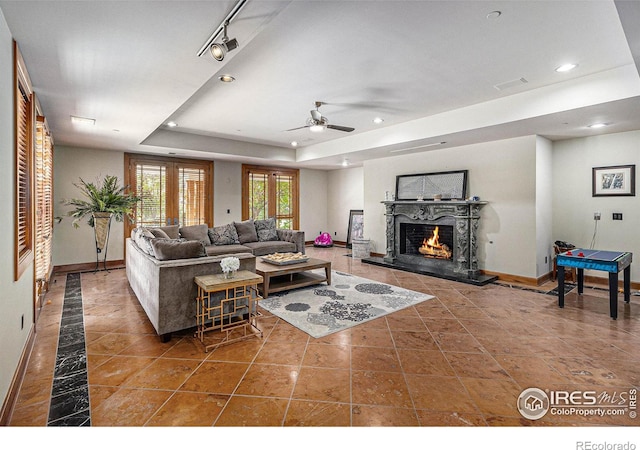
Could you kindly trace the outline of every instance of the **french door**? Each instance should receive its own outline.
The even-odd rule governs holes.
[[[242,202],[242,217],[244,221],[250,218],[255,220],[275,217],[277,228],[286,229],[298,229],[299,225],[299,171],[295,169],[243,165]]]
[[[141,198],[134,215],[136,224],[127,223],[125,227],[126,236],[130,236],[132,228],[139,226],[147,227],[173,225],[185,226],[203,224],[213,225],[213,162],[194,160],[169,158],[132,154],[125,154],[125,184],[129,186],[130,191]]]

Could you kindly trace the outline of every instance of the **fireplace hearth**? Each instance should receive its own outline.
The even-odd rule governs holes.
[[[383,258],[376,257],[364,258],[363,262],[454,280],[477,285],[483,285],[495,281],[498,277],[484,276],[478,268],[477,249],[477,231],[481,208],[487,202],[471,201],[455,201],[384,201],[387,228],[386,233],[387,240],[386,253]]]

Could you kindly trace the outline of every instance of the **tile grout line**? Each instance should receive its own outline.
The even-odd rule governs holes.
[[[67,274],[63,307],[60,323],[56,359],[47,426],[91,426],[90,407],[85,336],[81,283],[81,277],[80,273]]]

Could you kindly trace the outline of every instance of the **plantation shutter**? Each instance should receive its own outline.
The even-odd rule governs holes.
[[[43,116],[37,116],[35,140],[35,210],[36,214],[35,221],[35,272],[37,293],[41,295],[47,291],[52,267],[53,208],[53,143]]]
[[[182,226],[196,225],[206,223],[206,206],[207,202],[206,187],[206,172],[203,168],[182,167],[178,167],[179,201],[179,221]]]
[[[299,171],[295,169],[289,169],[243,165],[243,204],[242,217],[244,221],[250,218],[256,220],[275,217],[278,229],[298,229],[299,217]]]
[[[136,209],[136,224],[140,226],[162,226],[167,224],[167,198],[166,194],[167,188],[167,168],[163,165],[137,164],[135,168],[136,178],[135,194],[141,198],[141,200]]]
[[[269,177],[268,173],[255,170],[249,174],[249,199],[248,201],[250,213],[250,217],[255,220],[267,218],[269,209]]]
[[[15,146],[16,174],[15,187],[16,191],[15,232],[15,280],[18,280],[33,260],[33,227],[32,211],[33,141],[33,118],[32,95],[28,76],[17,45],[14,40],[15,104],[15,135],[16,139]]]
[[[125,182],[141,200],[137,205],[134,216],[135,224],[125,223],[125,235],[128,237],[134,227],[153,227],[171,225],[185,226],[203,224],[213,224],[212,212],[213,176],[213,162],[144,155],[125,154]]]

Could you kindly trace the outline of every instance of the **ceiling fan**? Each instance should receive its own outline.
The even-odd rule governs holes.
[[[319,111],[319,107],[323,105],[323,102],[317,101],[315,103],[316,109],[310,111],[311,117],[307,119],[307,125],[287,130],[285,131],[291,131],[300,129],[304,128],[308,128],[312,131],[317,132],[322,131],[326,128],[346,132],[350,132],[354,131],[354,128],[350,127],[335,125],[329,123],[327,118],[321,115]]]

